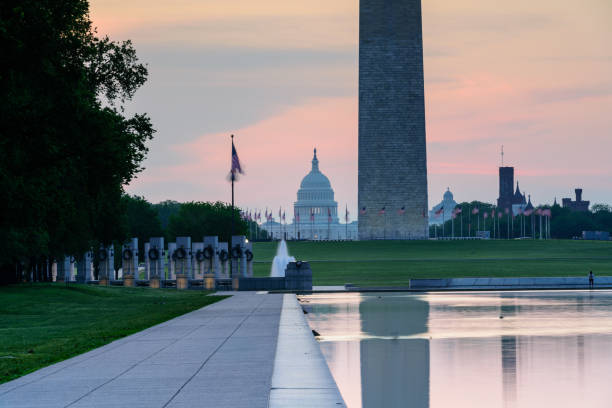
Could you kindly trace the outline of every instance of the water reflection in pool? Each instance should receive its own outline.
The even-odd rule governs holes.
[[[571,292],[485,292],[414,294],[401,293],[379,294],[323,294],[301,297],[311,325],[321,334],[321,347],[348,407],[576,407],[612,407],[612,387],[608,386],[612,379],[612,292]]]

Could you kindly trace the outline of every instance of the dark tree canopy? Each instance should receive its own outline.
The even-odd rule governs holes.
[[[144,243],[153,237],[160,237],[164,235],[157,209],[143,197],[124,195],[122,200],[125,210],[125,221],[128,227],[128,237],[137,237],[139,241],[139,251],[144,254]]]
[[[161,202],[154,205],[158,213],[162,228],[166,229],[168,226],[170,217],[175,214],[180,210],[181,203],[171,200],[167,200]]]
[[[3,275],[34,256],[60,257],[69,254],[80,254],[96,243],[106,243],[127,237],[127,225],[121,222],[123,186],[130,182],[141,169],[140,164],[147,154],[146,142],[155,133],[147,115],[125,116],[123,105],[146,80],[147,70],[138,60],[134,49],[129,41],[118,43],[105,38],[97,38],[88,15],[88,2],[84,0],[5,0],[0,3],[0,135],[0,190],[4,194],[0,204],[0,262]]]
[[[189,202],[181,204],[179,211],[170,217],[166,236],[169,242],[175,240],[177,236],[189,236],[196,241],[201,241],[205,235],[212,236],[219,236],[220,241],[229,242],[232,218],[234,218],[234,235],[248,235],[248,225],[246,221],[240,218],[240,211],[237,207],[232,211],[231,205],[219,202],[214,203],[200,202]]]

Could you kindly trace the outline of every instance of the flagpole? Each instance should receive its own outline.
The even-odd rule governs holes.
[[[471,237],[471,205],[468,205],[468,237]]]
[[[442,216],[443,220],[442,227],[442,238],[446,237],[445,236],[445,210],[443,206],[442,209]]]
[[[234,232],[234,204],[235,206],[234,199],[235,197],[234,192],[234,188],[235,174],[233,162],[233,156],[232,158],[231,182],[231,224],[229,242],[228,246],[230,255],[232,252],[232,239]],[[233,262],[229,262],[230,270],[229,276],[233,278],[233,270],[232,266]],[[231,137],[232,149],[232,155],[234,148],[233,140],[234,136],[232,133]]]
[[[348,207],[346,204],[345,209],[345,240],[348,240]]]

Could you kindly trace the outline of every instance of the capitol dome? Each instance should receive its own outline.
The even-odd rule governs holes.
[[[294,204],[294,210],[296,215],[298,215],[301,222],[310,222],[311,216],[314,216],[314,221],[316,224],[320,223],[327,224],[329,216],[331,215],[332,223],[338,223],[337,208],[337,203],[334,199],[334,191],[329,180],[319,169],[319,162],[316,149],[314,149],[314,156],[312,160],[312,166],[311,170],[301,181],[300,188],[297,193],[297,200]]]
[[[322,173],[320,171],[318,166],[319,162],[316,155],[316,147],[314,150],[314,156],[312,162],[312,168],[310,172],[304,177],[300,185],[300,189],[331,189],[331,184],[328,178]]]
[[[447,190],[444,194],[443,197],[444,202],[445,201],[449,201],[449,202],[454,200],[454,197],[452,193],[448,187]]]

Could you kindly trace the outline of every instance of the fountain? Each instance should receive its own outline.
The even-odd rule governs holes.
[[[276,255],[273,260],[271,270],[270,277],[285,277],[285,271],[289,262],[295,262],[295,258],[289,255],[287,245],[284,239],[280,241],[278,246]]]

